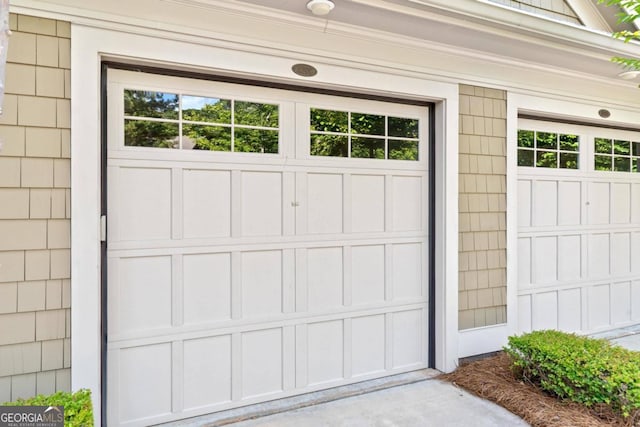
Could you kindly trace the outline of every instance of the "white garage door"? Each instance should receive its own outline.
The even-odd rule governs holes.
[[[144,425],[183,418],[421,368],[427,367],[428,185],[427,159],[428,109],[423,107],[113,70],[108,71],[108,303],[107,396],[109,425]]]
[[[520,119],[518,136],[518,199],[519,330],[558,329],[571,332],[590,333],[640,322],[640,209],[640,133],[618,130],[534,121]]]

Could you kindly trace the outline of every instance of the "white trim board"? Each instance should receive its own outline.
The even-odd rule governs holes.
[[[159,44],[155,38],[76,25],[72,25],[72,91],[74,95],[72,106],[72,260],[72,300],[78,302],[72,311],[72,389],[89,388],[93,391],[94,415],[97,423],[101,416],[100,375],[100,174],[100,84],[101,58],[127,57],[158,64],[186,64],[196,70],[209,70],[213,72],[234,72],[241,76],[278,81],[289,80],[290,59],[169,40]],[[439,83],[416,78],[396,70],[396,74],[385,74],[364,69],[327,64],[320,58],[316,59],[323,72],[308,83],[320,87],[347,88],[355,91],[436,102],[437,164],[442,165],[436,178],[440,184],[437,193],[436,230],[444,230],[437,238],[438,255],[436,261],[436,303],[439,308],[436,313],[436,367],[444,372],[454,370],[457,357],[457,221],[444,219],[457,217],[457,139],[458,85]]]

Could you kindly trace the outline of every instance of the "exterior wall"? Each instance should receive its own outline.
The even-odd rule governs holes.
[[[567,3],[565,0],[491,0],[491,1],[517,9],[549,17],[557,20],[569,22],[577,24],[581,24],[581,21],[573,10]]]
[[[464,85],[460,85],[459,184],[459,330],[506,323],[506,146],[506,91]]]
[[[0,119],[0,237],[0,402],[38,394],[70,389],[70,23],[11,14],[10,27],[13,32],[9,42],[4,113]]]

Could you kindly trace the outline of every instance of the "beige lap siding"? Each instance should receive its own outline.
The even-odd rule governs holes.
[[[459,330],[505,323],[506,319],[506,92],[493,89],[460,85],[459,180]]]
[[[12,14],[10,18],[11,35],[6,73],[6,92],[0,124],[1,147],[0,152],[0,402],[70,389],[70,23]]]

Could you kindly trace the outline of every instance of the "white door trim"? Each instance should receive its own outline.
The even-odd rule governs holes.
[[[178,64],[195,69],[280,81],[292,79],[289,69],[296,59],[263,55],[247,51],[247,46],[242,46],[243,51],[203,44],[216,42],[208,40],[198,45],[168,40],[159,43],[156,38],[72,24],[72,91],[74,95],[72,105],[72,273],[73,280],[72,297],[75,302],[72,312],[72,389],[88,388],[92,390],[96,421],[101,418],[101,333],[100,314],[101,308],[100,285],[101,266],[100,239],[101,160],[100,91],[101,59],[106,58],[134,58],[151,63]],[[328,87],[436,102],[436,164],[444,166],[436,170],[436,230],[443,230],[437,237],[436,248],[436,367],[444,371],[454,370],[457,357],[457,213],[457,147],[458,85],[439,83],[412,77],[399,66],[393,67],[393,75],[346,62],[329,64],[318,56],[316,64],[321,72],[309,83],[319,87]]]

